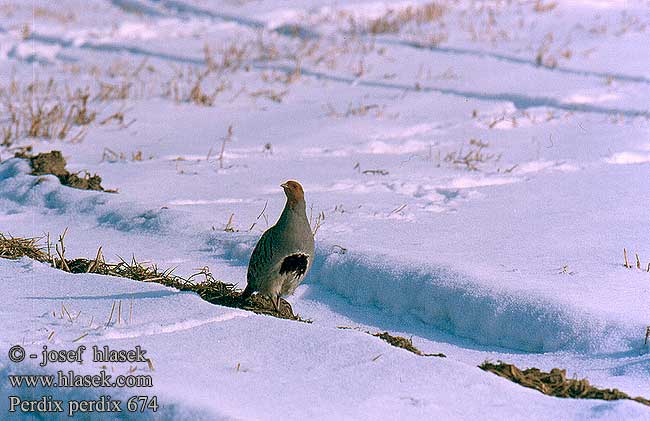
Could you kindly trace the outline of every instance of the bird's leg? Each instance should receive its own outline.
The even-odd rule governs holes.
[[[287,300],[286,304],[288,309],[289,314],[293,317],[294,315],[294,313],[291,305]]]
[[[275,309],[278,314],[280,313],[280,305],[279,307],[280,301],[280,294],[276,294],[274,298],[272,296],[271,300]]]

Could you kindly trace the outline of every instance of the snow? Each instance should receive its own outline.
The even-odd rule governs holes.
[[[130,125],[93,124],[81,142],[25,138],[13,147],[33,144],[35,151],[62,150],[71,171],[96,171],[117,194],[82,191],[62,186],[54,176],[31,176],[29,165],[7,148],[0,150],[0,232],[29,237],[66,232],[66,256],[94,256],[100,245],[109,260],[133,256],[187,276],[205,265],[219,279],[244,287],[247,261],[258,236],[275,221],[285,203],[279,184],[290,178],[302,182],[310,210],[327,215],[316,237],[316,260],[307,280],[288,300],[309,325],[208,304],[196,295],[148,283],[89,274],[68,274],[27,259],[0,262],[0,349],[18,344],[35,353],[45,345],[67,349],[97,344],[126,349],[140,345],[151,354],[155,371],[140,363],[134,372],[150,374],[162,409],[150,419],[650,419],[650,410],[636,402],[558,399],[520,386],[476,368],[486,359],[548,370],[557,366],[598,386],[649,397],[650,363],[644,338],[650,299],[650,273],[623,265],[623,247],[634,267],[637,252],[644,270],[650,258],[648,215],[650,167],[650,74],[642,50],[650,40],[648,2],[561,1],[549,12],[535,12],[533,2],[447,2],[442,21],[405,25],[397,34],[345,33],[350,16],[360,24],[423,2],[327,1],[210,2],[198,0],[61,1],[56,8],[37,0],[0,9],[0,82],[54,79],[71,87],[118,81],[141,66],[129,99],[90,103],[103,119],[120,110]],[[205,66],[205,45],[219,61],[231,46],[246,45],[241,64],[205,79],[204,91],[225,84],[211,108],[174,100],[164,94],[170,80],[189,66]],[[8,374],[57,370],[9,362],[5,350],[0,355],[0,414],[7,412]],[[409,336],[423,352],[444,352],[448,358],[422,357],[394,347],[362,331],[337,326]],[[21,390],[25,397],[50,393],[66,399],[97,398],[99,389]],[[106,324],[112,304],[133,307],[133,318]],[[535,58],[544,41],[556,65],[538,65]],[[449,39],[423,48],[423,36],[445,30]],[[81,373],[96,374],[100,364],[91,362],[74,368]],[[126,398],[136,391],[111,389],[110,396]],[[299,63],[300,77],[286,84],[286,74],[294,74]],[[122,363],[111,365],[116,374],[131,369]],[[123,159],[105,160],[107,150],[123,155]],[[63,304],[77,319],[70,320],[60,312]],[[233,134],[217,159],[230,126]],[[265,56],[275,48],[282,54],[274,60]],[[282,93],[280,102],[264,95],[269,92]],[[230,218],[234,233],[224,230]]]
[[[630,419],[643,417],[646,410],[633,402],[618,402],[606,405],[591,402],[552,399],[518,386],[459,361],[420,357],[395,348],[361,332],[340,330],[327,325],[280,322],[271,318],[208,304],[192,294],[175,291],[161,286],[92,275],[69,275],[26,260],[4,264],[1,270],[9,292],[3,314],[11,315],[19,333],[41,338],[40,344],[51,330],[56,334],[48,347],[63,346],[86,332],[91,332],[82,342],[87,346],[108,344],[116,349],[129,349],[140,344],[152,359],[155,371],[148,371],[146,364],[138,364],[135,373],[151,373],[159,400],[166,404],[155,419],[176,419],[186,415],[193,419],[268,418],[298,419],[307,416],[328,420],[334,413],[343,418],[382,418],[388,413],[398,418],[459,417],[499,418],[497,411],[504,405],[521,416],[538,411],[542,420],[548,416],[577,419],[612,412]],[[106,327],[104,323],[114,300],[133,302],[133,319]],[[75,317],[73,322],[52,315],[52,309],[58,313],[60,301]],[[100,364],[90,362],[74,368],[80,373],[92,373],[101,369]],[[110,365],[113,373],[125,373],[128,367],[117,363]],[[112,397],[133,393],[109,390]],[[17,370],[10,365],[3,368],[3,374]],[[472,401],[470,407],[460,408],[456,404]],[[3,399],[0,409],[6,411],[7,402]],[[30,274],[22,279],[13,276],[21,273]]]

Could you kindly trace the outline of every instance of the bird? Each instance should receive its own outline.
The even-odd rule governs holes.
[[[256,245],[250,258],[247,273],[247,285],[240,298],[247,299],[255,292],[268,296],[271,300],[275,310],[279,312],[280,297],[292,294],[308,273],[313,263],[314,255],[314,236],[306,214],[306,205],[303,188],[299,182],[290,179],[281,185],[286,196],[286,201],[284,209],[276,223],[262,234]]]

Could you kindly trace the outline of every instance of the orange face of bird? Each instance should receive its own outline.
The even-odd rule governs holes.
[[[287,197],[291,201],[298,201],[304,199],[304,191],[301,185],[296,181],[290,180],[282,184],[281,184]]]

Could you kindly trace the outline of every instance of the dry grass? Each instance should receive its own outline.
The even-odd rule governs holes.
[[[533,10],[538,13],[544,13],[549,12],[551,11],[557,7],[558,3],[553,1],[549,2],[545,2],[541,0],[536,0],[534,6],[533,5]]]
[[[43,238],[24,238],[8,236],[0,232],[0,258],[11,259],[18,259],[23,257],[27,257],[42,262],[47,260],[48,256],[44,249],[40,244]]]
[[[369,175],[376,175],[385,176],[389,174],[389,171],[384,169],[362,169],[360,163],[356,162],[352,169],[355,170],[360,174]]]
[[[44,83],[37,81],[24,86],[15,80],[1,90],[3,118],[0,122],[0,140],[6,146],[28,137],[80,141],[92,125],[114,123],[123,128],[131,124],[125,122],[124,107],[117,112],[113,109],[110,116],[99,116],[104,103],[124,102],[161,96],[175,102],[209,107],[215,105],[220,97],[231,102],[243,95],[255,101],[262,99],[277,103],[284,102],[291,85],[302,79],[302,66],[318,67],[322,65],[334,69],[341,57],[357,55],[355,62],[363,62],[357,58],[376,50],[374,44],[359,37],[312,39],[287,38],[262,29],[252,36],[233,38],[215,46],[205,46],[203,64],[175,66],[161,70],[147,63],[146,59],[136,64],[121,59],[104,65],[65,64],[62,73],[70,76],[62,82],[48,81]],[[250,71],[253,66],[264,63],[277,64],[280,68]],[[360,69],[345,69],[356,72]]]
[[[219,163],[219,168],[222,169],[224,168],[224,157],[226,146],[228,143],[232,142],[234,134],[233,126],[232,124],[228,126],[227,132],[225,136],[221,138],[221,147],[219,155],[217,159]]]
[[[53,20],[59,23],[64,24],[69,24],[77,20],[77,16],[71,11],[63,12],[56,10],[54,10],[44,7],[37,6],[32,9],[33,18],[38,19],[44,19]]]
[[[525,370],[521,370],[513,365],[500,362],[494,364],[487,361],[479,366],[482,370],[491,372],[508,379],[523,386],[537,390],[547,395],[565,398],[593,399],[610,400],[628,399],[636,401],[646,405],[650,405],[650,400],[640,397],[633,398],[617,389],[600,389],[593,386],[585,379],[579,380],[566,378],[566,370],[562,370],[558,368],[552,369],[550,373],[542,371],[536,368],[530,368]]]
[[[144,160],[144,155],[142,151],[138,150],[134,151],[129,154],[122,152],[117,152],[109,148],[104,148],[102,153],[102,157],[100,162],[107,162],[112,163],[129,161],[134,162],[140,162]],[[153,159],[153,156],[147,156],[149,160]]]
[[[117,123],[119,128],[127,128],[137,120],[134,119],[130,120],[129,122],[125,123],[125,116],[123,111],[117,111],[99,122],[101,126],[111,123]]]
[[[636,269],[641,270],[646,272],[650,272],[650,262],[645,266],[642,265],[641,260],[638,254],[639,253],[634,253],[635,261],[635,265]],[[628,259],[628,255],[627,250],[626,248],[623,248],[624,266],[625,268],[632,269],[633,267],[630,263]]]
[[[253,230],[253,229],[257,224],[261,218],[263,218],[267,228],[269,225],[268,217],[266,214],[266,210],[268,203],[268,201],[266,201],[262,210],[254,222],[253,222],[248,230],[249,232]]]
[[[397,10],[389,9],[384,15],[374,19],[369,20],[366,24],[361,27],[362,32],[373,34],[395,33],[400,31],[405,26],[411,24],[422,25],[440,20],[446,11],[445,7],[438,3],[433,2],[429,4],[409,6],[403,9]]]
[[[177,103],[191,103],[202,106],[213,106],[217,96],[226,89],[228,85],[224,81],[219,84],[209,92],[206,91],[205,85],[205,81],[211,74],[210,68],[200,69],[193,67],[176,68],[174,74],[170,80],[165,83],[163,90],[163,96],[171,99]]]
[[[89,109],[88,102],[90,94],[86,91],[80,89],[71,94],[64,95],[60,93],[56,83],[51,78],[47,83],[33,82],[24,87],[14,80],[6,87],[0,88],[0,100],[3,112],[6,117],[2,123],[2,146],[9,146],[23,138],[32,138],[80,141],[84,136],[88,127],[96,118],[96,111]]]
[[[182,277],[174,274],[173,268],[162,271],[154,264],[148,264],[136,261],[134,257],[129,262],[123,259],[115,264],[106,263],[101,255],[101,248],[95,260],[81,259],[75,259],[69,263],[71,273],[85,273],[89,272],[121,277],[146,282],[154,282],[183,291],[191,291],[196,293],[203,299],[214,304],[244,309],[258,313],[286,319],[309,322],[294,314],[290,304],[284,299],[280,300],[280,310],[276,312],[270,299],[259,294],[251,296],[247,301],[240,298],[241,293],[234,284],[230,284],[214,278],[207,266],[188,277]]]
[[[26,138],[49,140],[64,140],[72,142],[81,142],[90,128],[97,122],[100,112],[96,107],[99,102],[105,101],[126,100],[132,95],[132,82],[122,82],[112,83],[99,81],[74,88],[55,82],[52,78],[44,83],[37,79],[25,85],[14,79],[5,86],[0,87],[0,107],[3,117],[0,121],[0,146],[9,147]],[[124,112],[120,111],[100,121],[101,125],[116,121],[124,127]]]
[[[380,118],[383,114],[385,107],[378,104],[360,104],[354,105],[350,103],[345,111],[341,112],[337,111],[332,104],[328,103],[326,107],[328,116],[337,118],[358,117],[364,117],[368,115],[372,112],[372,116],[376,118]]]
[[[346,70],[358,77],[365,74],[364,56],[376,50],[373,42],[357,36],[329,37],[313,39],[287,38],[272,32],[259,30],[253,37],[232,39],[216,46],[205,46],[204,51],[203,65],[174,67],[172,76],[163,83],[162,96],[179,103],[190,103],[205,106],[213,106],[220,97],[229,103],[244,96],[254,100],[262,99],[277,103],[283,102],[289,93],[291,86],[302,79],[304,65],[310,68],[326,67],[330,70],[336,69],[342,57],[348,58],[355,57],[353,66],[346,66],[350,61],[345,59]],[[278,68],[261,69],[266,64],[277,65]],[[237,73],[244,73],[243,77],[232,77]],[[232,93],[227,96],[222,93]]]
[[[49,240],[49,234],[46,238],[46,245],[40,244],[45,238],[23,238],[13,237],[0,233],[0,258],[17,259],[25,256],[41,262],[49,264],[53,267],[71,273],[91,273],[121,277],[143,282],[154,282],[183,291],[191,291],[196,293],[203,299],[211,303],[230,307],[234,307],[281,318],[311,323],[311,321],[303,319],[298,315],[294,314],[290,304],[284,299],[280,299],[279,311],[275,310],[273,303],[268,297],[257,294],[245,300],[241,299],[241,292],[234,285],[215,279],[207,267],[202,268],[187,278],[174,274],[174,268],[160,270],[155,264],[140,262],[133,257],[128,261],[122,258],[116,263],[106,262],[101,246],[93,259],[79,258],[70,259],[66,257],[65,232],[58,238],[56,244],[51,244]]]
[[[550,68],[555,68],[558,64],[558,60],[554,55],[550,54],[550,50],[553,43],[554,37],[552,33],[548,33],[542,41],[540,45],[537,50],[535,61],[538,66],[542,66]]]
[[[441,31],[433,33],[427,33],[427,32],[419,34],[415,38],[411,40],[414,44],[422,48],[438,47],[439,46],[448,40],[449,36],[447,32]],[[440,78],[453,79],[457,77],[454,75],[450,76],[443,74]]]
[[[387,332],[377,333],[371,335],[378,337],[393,346],[401,348],[421,356],[425,356],[446,357],[446,355],[441,353],[430,354],[428,353],[424,353],[414,346],[411,338],[406,338],[392,335]]]
[[[252,98],[264,98],[277,103],[281,103],[284,97],[288,94],[288,90],[260,89],[261,90],[256,90],[249,93]]]
[[[120,101],[139,99],[146,97],[146,95],[154,92],[151,86],[156,77],[157,69],[152,65],[148,64],[148,60],[145,58],[138,64],[134,66],[130,61],[117,60],[113,62],[104,69],[93,66],[88,72],[95,78],[95,85],[93,90],[96,92],[92,100],[101,102]]]
[[[337,328],[341,329],[350,330],[358,330],[370,335],[381,339],[395,347],[401,348],[420,356],[428,356],[441,357],[443,358],[447,356],[441,353],[437,353],[433,354],[425,353],[418,349],[413,343],[411,338],[406,338],[399,336],[393,335],[388,332],[379,332],[373,333],[369,331],[358,328],[347,326],[338,326]]]
[[[232,41],[219,46],[217,49],[216,57],[211,48],[207,45],[204,46],[204,57],[207,69],[212,73],[223,73],[227,71],[232,72],[236,71],[243,67],[247,61],[251,59],[253,55],[253,43],[249,41],[242,42]],[[271,47],[274,51],[276,47]]]
[[[458,151],[447,153],[444,158],[444,161],[454,165],[463,167],[471,171],[476,171],[480,170],[482,165],[488,162],[500,160],[501,156],[496,154],[486,152],[486,148],[488,148],[489,144],[476,139],[470,139],[469,146],[466,150],[462,145]]]
[[[233,232],[238,232],[239,230],[234,227],[233,223],[234,213],[231,213],[227,222],[224,228],[224,231],[232,233]]]
[[[124,100],[128,99],[132,96],[133,82],[126,80],[115,82],[114,83],[103,81],[99,81],[99,90],[93,99],[97,101],[101,101],[103,102],[107,101]]]
[[[175,67],[172,77],[163,85],[163,96],[171,99],[178,103],[191,103],[202,106],[214,106],[217,96],[226,91],[236,91],[232,101],[245,91],[252,99],[261,98],[280,103],[288,92],[287,88],[261,87],[250,88],[245,81],[239,81],[239,87],[231,80],[231,76],[238,71],[249,71],[251,63],[258,62],[289,61],[294,63],[295,70],[289,73],[285,72],[274,73],[264,72],[256,72],[251,83],[255,84],[272,85],[279,83],[286,86],[301,78],[300,63],[306,57],[315,53],[314,43],[302,40],[282,42],[260,30],[255,39],[233,39],[215,48],[204,46],[204,66]]]
[[[312,234],[315,236],[320,228],[323,224],[326,218],[325,212],[323,211],[318,212],[318,214],[315,219],[313,216],[313,205],[310,206],[309,224],[311,226],[312,230]]]

